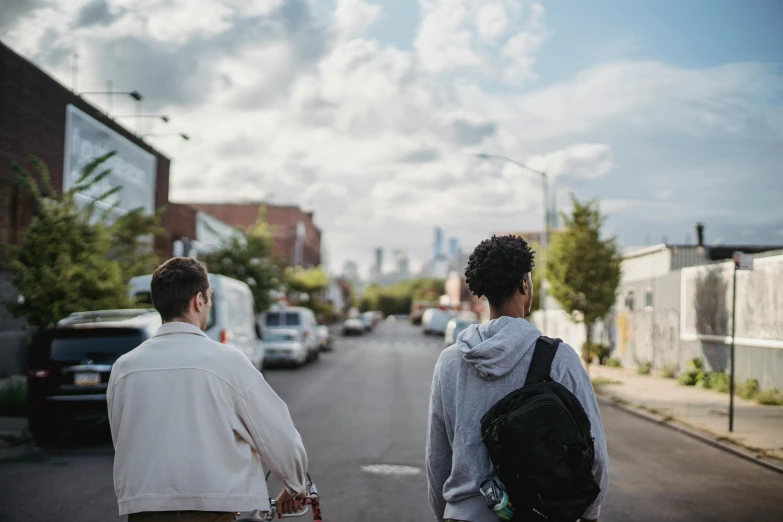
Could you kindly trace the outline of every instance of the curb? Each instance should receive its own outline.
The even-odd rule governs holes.
[[[722,442],[691,429],[683,426],[663,419],[651,414],[597,395],[598,402],[607,406],[614,407],[637,417],[669,428],[679,432],[692,438],[729,453],[781,474],[783,474],[783,467],[777,465],[761,458],[753,454],[729,444]]]

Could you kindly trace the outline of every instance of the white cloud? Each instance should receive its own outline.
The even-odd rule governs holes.
[[[595,179],[606,175],[610,172],[614,165],[612,150],[607,144],[591,143],[580,143],[546,154],[532,157],[528,162],[530,166],[538,170],[545,171],[550,177],[554,178],[564,175],[569,175],[589,179]]]
[[[349,38],[362,35],[380,18],[382,11],[381,5],[370,4],[361,0],[337,0],[337,4],[334,15],[335,17],[336,28],[342,38]]]
[[[423,16],[415,43],[417,54],[424,68],[432,73],[478,73],[509,84],[520,85],[536,78],[533,68],[538,50],[548,36],[543,23],[544,9],[538,2],[495,0],[480,2],[469,0],[420,0],[420,7]],[[508,34],[510,27],[518,28],[512,35]]]
[[[350,257],[365,262],[375,245],[408,250],[414,264],[429,253],[431,227],[441,225],[468,248],[494,231],[538,228],[541,221],[541,188],[536,176],[521,176],[516,167],[476,159],[475,152],[501,153],[549,173],[559,194],[573,190],[582,196],[603,197],[603,210],[624,218],[684,220],[689,228],[694,207],[702,200],[717,208],[715,197],[682,204],[682,193],[694,191],[673,181],[711,174],[725,181],[736,165],[760,169],[752,148],[721,157],[723,146],[709,146],[714,137],[724,144],[757,139],[783,150],[783,111],[779,102],[783,78],[773,65],[731,64],[701,69],[682,69],[654,61],[609,63],[596,66],[554,86],[489,92],[487,81],[526,86],[536,78],[537,56],[549,35],[541,5],[526,1],[421,0],[422,19],[412,52],[360,36],[382,15],[379,7],[364,1],[341,1],[326,23],[315,18],[307,0],[234,1],[198,0],[200,8],[214,16],[214,25],[198,15],[163,24],[182,0],[111,1],[108,24],[71,29],[85,1],[29,12],[4,41],[36,59],[67,85],[70,81],[69,61],[48,58],[73,47],[81,52],[81,86],[100,86],[112,78],[117,89],[137,88],[147,96],[144,107],[172,115],[171,131],[182,130],[193,136],[191,142],[153,138],[154,144],[172,157],[171,199],[231,201],[275,195],[275,201],[298,203],[313,210],[328,240],[335,267]],[[687,166],[688,175],[654,179],[654,168],[668,174],[701,156],[701,163]],[[694,140],[701,150],[675,150],[682,140]],[[633,187],[651,179],[647,194]],[[139,15],[157,5],[163,6],[149,17]]]
[[[509,24],[508,15],[502,1],[485,2],[479,9],[477,16],[477,27],[478,35],[481,40],[493,41],[504,35],[507,30]]]

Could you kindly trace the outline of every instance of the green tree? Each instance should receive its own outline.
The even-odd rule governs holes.
[[[137,208],[118,217],[111,226],[111,248],[109,257],[119,263],[123,276],[123,280],[128,281],[133,277],[151,273],[160,263],[160,257],[153,247],[153,240],[154,236],[162,235],[164,231],[160,223],[160,211],[153,215],[145,214],[144,208]]]
[[[445,292],[445,282],[439,279],[431,278],[422,278],[401,282],[396,284],[383,287],[373,283],[366,289],[360,305],[361,311],[377,310],[387,315],[410,312],[412,303],[415,300],[434,302]]]
[[[253,295],[256,312],[260,313],[268,310],[272,303],[271,292],[280,286],[278,265],[271,254],[272,238],[270,228],[265,219],[264,213],[260,210],[257,222],[246,235],[239,232],[226,240],[222,247],[203,257],[204,262],[211,273],[224,275],[244,282],[248,284]]]
[[[284,279],[288,294],[293,303],[299,306],[304,306],[311,309],[315,314],[327,314],[331,315],[333,311],[332,307],[321,299],[321,295],[329,284],[329,276],[322,267],[308,268],[298,267],[286,267]]]
[[[574,316],[585,325],[587,337],[586,347],[590,345],[591,324],[607,316],[614,304],[621,273],[621,256],[614,237],[606,239],[601,239],[601,230],[604,220],[597,201],[581,202],[572,196],[573,209],[570,216],[561,214],[566,228],[554,238],[549,251],[548,268],[548,280],[550,284],[550,294],[558,301],[565,311]],[[585,360],[589,365],[589,354],[583,353]]]
[[[28,161],[37,172],[40,180],[40,185],[27,170],[14,161],[13,168],[18,175],[21,183],[29,189],[37,206],[37,212],[20,245],[8,247],[11,252],[7,268],[13,273],[12,282],[24,299],[5,304],[13,316],[26,318],[31,327],[47,328],[75,311],[120,308],[130,304],[127,294],[127,283],[120,264],[107,256],[112,246],[112,228],[104,224],[106,213],[99,219],[94,219],[96,201],[103,201],[121,189],[117,187],[98,196],[95,201],[81,208],[76,204],[75,193],[86,191],[98,183],[109,174],[109,169],[98,172],[99,167],[114,154],[109,153],[89,163],[74,186],[60,194],[54,189],[48,169],[38,158],[29,157]]]

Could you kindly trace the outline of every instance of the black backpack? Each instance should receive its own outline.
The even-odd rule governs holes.
[[[498,477],[504,484],[515,511],[513,521],[573,522],[580,518],[597,497],[601,490],[592,473],[594,458],[594,440],[591,436],[591,424],[581,403],[570,391],[550,377],[552,363],[561,340],[542,337],[537,340],[529,371],[523,387],[507,395],[495,404],[481,419],[482,440],[486,447]]]

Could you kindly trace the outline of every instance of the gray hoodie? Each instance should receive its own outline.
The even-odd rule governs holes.
[[[471,326],[460,334],[456,344],[443,351],[436,366],[432,383],[426,458],[430,501],[434,514],[439,521],[447,518],[472,522],[498,522],[487,506],[479,491],[481,481],[493,473],[493,467],[481,439],[480,420],[493,404],[509,393],[523,386],[537,339],[542,333],[529,322],[520,318],[501,317],[486,324]],[[583,516],[590,519],[598,518],[609,481],[609,467],[605,436],[597,403],[590,380],[576,351],[564,342],[559,348],[552,364],[551,377],[571,391],[580,401],[590,419],[596,454],[593,471],[601,489],[599,497]]]

